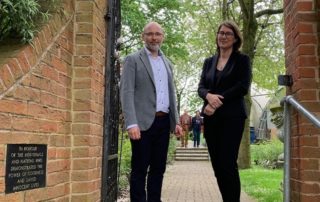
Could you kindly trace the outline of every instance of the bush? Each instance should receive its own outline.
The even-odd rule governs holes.
[[[283,153],[283,144],[280,140],[276,139],[269,141],[265,141],[258,144],[251,145],[251,158],[255,165],[261,165],[265,167],[275,167],[279,155]]]
[[[49,9],[45,10],[41,9],[41,4],[52,5],[53,8],[58,8],[53,5],[58,3],[58,0],[50,0],[41,2],[41,0],[2,0],[0,3],[0,42],[8,38],[19,39],[22,43],[30,42],[33,38],[37,28],[37,23],[43,22],[49,19]]]
[[[120,165],[119,178],[119,188],[120,192],[121,192],[125,191],[129,184],[129,179],[131,168],[131,145],[130,140],[128,137],[127,133],[125,133],[123,137],[124,138],[122,142],[122,148],[120,147],[121,143],[121,136],[119,139],[119,152],[118,150],[119,156],[119,160],[121,160]]]

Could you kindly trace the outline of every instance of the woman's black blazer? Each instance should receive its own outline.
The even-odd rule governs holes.
[[[232,117],[242,117],[246,118],[247,114],[244,100],[244,96],[248,93],[250,87],[252,75],[250,58],[246,55],[239,52],[233,52],[230,57],[220,76],[216,82],[215,77],[216,67],[218,60],[218,55],[215,55],[209,58],[205,59],[201,76],[198,88],[198,94],[204,101],[202,112],[204,108],[208,103],[206,99],[206,96],[208,92],[221,95],[225,98],[222,99],[223,105],[216,110],[213,116]]]

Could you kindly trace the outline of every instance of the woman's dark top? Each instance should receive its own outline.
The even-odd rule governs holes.
[[[221,100],[224,104],[216,110],[213,116],[230,117],[241,117],[246,118],[247,114],[244,100],[244,96],[248,93],[250,87],[252,75],[251,69],[251,65],[250,60],[248,56],[239,52],[233,52],[231,55],[224,68],[223,71],[216,71],[216,68],[218,60],[218,55],[213,56],[205,59],[201,76],[198,88],[198,93],[200,97],[204,100],[204,104],[202,110],[202,114],[205,118],[207,115],[203,114],[203,109],[208,103],[206,99],[207,93],[217,94],[221,95],[225,98]]]

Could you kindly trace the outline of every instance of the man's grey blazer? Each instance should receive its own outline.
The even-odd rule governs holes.
[[[125,127],[137,123],[141,131],[144,131],[150,128],[155,118],[156,108],[156,91],[154,77],[151,65],[145,49],[144,47],[140,50],[127,56],[124,62],[120,85],[120,96],[125,123]],[[178,121],[178,115],[176,105],[176,96],[173,81],[173,77],[171,64],[167,58],[162,53],[162,56],[168,75],[169,100],[170,104],[170,131],[174,131],[176,125]]]

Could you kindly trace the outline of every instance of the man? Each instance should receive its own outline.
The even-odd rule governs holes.
[[[181,141],[181,147],[183,147],[187,148],[188,146],[188,140],[189,132],[191,125],[191,121],[192,117],[189,115],[187,110],[185,108],[183,115],[180,116],[180,122],[182,126],[183,131],[183,135],[180,137]]]
[[[192,123],[193,139],[194,143],[193,146],[195,147],[199,147],[200,143],[201,125],[202,127],[203,122],[202,117],[200,115],[200,110],[199,112],[197,109],[196,114],[193,118],[192,116]]]
[[[176,102],[175,91],[173,81],[172,68],[170,63],[160,50],[161,45],[164,39],[164,32],[161,26],[155,22],[150,22],[145,26],[141,36],[144,43],[145,47],[138,51],[127,56],[124,63],[120,87],[120,93],[123,113],[125,121],[125,125],[131,140],[132,152],[130,186],[130,196],[131,202],[160,202],[163,177],[166,168],[166,164],[170,133],[170,131],[174,131],[178,137],[182,134],[182,129],[178,124],[178,116],[176,108]],[[146,185],[146,176],[147,178],[147,188]]]

